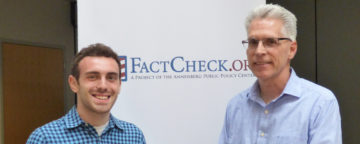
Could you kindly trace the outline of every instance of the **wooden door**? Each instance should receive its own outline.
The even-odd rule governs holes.
[[[8,43],[2,43],[2,74],[4,125],[4,142],[7,144],[24,144],[31,132],[36,128],[46,123],[59,118],[64,114],[64,67],[63,52],[61,49],[41,47]]]

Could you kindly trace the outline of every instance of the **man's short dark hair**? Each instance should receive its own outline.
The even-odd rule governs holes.
[[[117,54],[109,47],[105,45],[100,43],[96,43],[96,44],[89,45],[89,46],[84,48],[79,52],[74,57],[71,69],[71,75],[75,77],[77,81],[78,80],[79,80],[80,71],[79,68],[79,64],[82,59],[88,56],[97,57],[104,57],[113,58],[116,62],[118,64],[119,70],[119,77],[121,77],[121,68],[119,59]]]

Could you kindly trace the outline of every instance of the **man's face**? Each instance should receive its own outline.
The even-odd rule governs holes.
[[[264,39],[271,38],[289,38],[284,36],[283,31],[283,23],[281,20],[272,18],[267,18],[263,19],[254,19],[251,23],[249,27],[248,35],[248,39],[253,39],[260,40],[256,48],[247,48],[247,55],[249,62],[249,67],[259,80],[274,80],[280,76],[289,73],[290,65],[290,61],[295,55],[297,49],[297,45],[296,41],[294,42],[287,40],[279,40],[277,44],[270,47],[264,43]]]
[[[89,113],[96,113],[100,114],[109,113],[115,101],[120,90],[121,81],[119,78],[119,70],[118,65],[114,59],[106,57],[101,57],[89,56],[84,58],[80,61],[78,66],[79,70],[79,80],[72,76],[69,77],[69,82],[72,90],[78,95],[77,102],[78,102],[77,109],[84,112]]]

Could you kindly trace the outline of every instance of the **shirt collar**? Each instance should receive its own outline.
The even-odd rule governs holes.
[[[125,130],[123,123],[115,118],[111,113],[110,115],[109,128],[117,127],[118,128],[122,130]]]
[[[67,129],[78,127],[80,125],[85,123],[80,117],[77,111],[75,106],[73,106],[73,108],[67,113],[69,114],[66,114],[64,119],[65,121],[66,128],[69,128]]]
[[[76,106],[74,106],[68,113],[65,117],[64,120],[65,120],[65,124],[66,128],[70,129],[73,128],[80,126],[81,124],[85,124],[86,122],[81,119],[76,109]],[[124,130],[124,125],[119,121],[111,114],[110,115],[109,123],[108,127],[111,128],[117,127],[118,128],[122,130]]]
[[[298,85],[300,79],[296,74],[295,70],[292,68],[291,67],[290,73],[290,77],[281,95],[277,99],[283,96],[283,95],[287,95],[296,97],[300,97],[301,89],[300,85]],[[252,100],[257,102],[261,102],[263,101],[260,96],[260,94],[259,83],[257,79],[256,82],[251,86],[248,94],[248,98]]]
[[[289,79],[282,93],[282,95],[285,94],[296,97],[300,97],[301,95],[301,85],[299,85],[299,83],[301,79],[302,78],[299,78],[296,74],[295,70],[292,67],[291,69],[291,74]]]
[[[250,90],[248,94],[248,98],[254,101],[260,102],[258,101],[261,99],[260,96],[260,92],[258,80],[256,80],[254,84],[250,87]]]

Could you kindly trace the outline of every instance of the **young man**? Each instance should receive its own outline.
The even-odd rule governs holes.
[[[249,67],[257,78],[253,86],[234,97],[229,103],[227,107],[224,125],[220,137],[219,144],[342,144],[341,123],[338,103],[335,96],[330,90],[304,79],[300,78],[296,75],[295,70],[290,67],[290,62],[294,57],[297,51],[296,32],[296,17],[290,12],[281,6],[269,4],[260,6],[254,9],[247,18],[246,25],[248,39],[242,42],[247,49],[247,56],[249,63]]]
[[[134,144],[146,144],[142,131],[133,124],[123,121],[117,119],[110,114],[110,111],[119,94],[121,82],[120,65],[117,54],[108,47],[102,44],[95,44],[81,50],[75,57],[71,71],[71,74],[68,79],[69,84],[73,92],[77,94],[77,105],[72,108],[66,115],[61,118],[36,129],[30,136],[27,142],[28,144],[51,143],[101,143]]]

